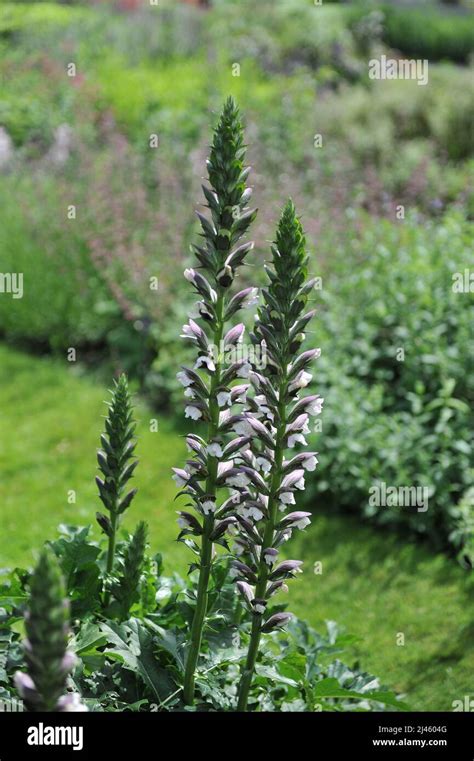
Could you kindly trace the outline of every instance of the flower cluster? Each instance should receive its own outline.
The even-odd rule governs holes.
[[[51,551],[43,550],[30,582],[30,595],[29,610],[25,617],[25,625],[27,638],[24,642],[24,649],[28,672],[16,672],[15,683],[28,711],[54,711],[67,712],[88,710],[82,705],[78,693],[68,693],[66,689],[67,678],[75,663],[75,655],[67,650],[68,632],[68,608],[63,581],[57,560]]]
[[[179,511],[180,537],[200,560],[191,567],[200,570],[184,684],[184,702],[193,703],[195,672],[206,615],[209,583],[216,542],[229,549],[228,534],[234,538],[231,572],[252,621],[250,645],[239,691],[239,707],[245,710],[256,661],[261,634],[283,626],[291,615],[270,607],[269,601],[276,593],[286,589],[286,581],[300,571],[301,561],[280,559],[280,549],[296,529],[304,529],[309,523],[309,513],[296,510],[296,493],[304,489],[306,472],[316,470],[317,452],[286,453],[306,444],[310,418],[321,413],[323,400],[318,396],[304,393],[311,379],[309,364],[320,355],[319,349],[303,350],[305,330],[315,312],[306,308],[315,281],[307,280],[307,258],[303,231],[291,200],[283,210],[272,251],[272,264],[266,268],[269,284],[263,291],[263,303],[258,309],[247,357],[227,362],[228,350],[243,343],[244,325],[223,326],[239,309],[259,303],[257,289],[251,287],[230,296],[228,291],[253,244],[239,242],[256,214],[246,208],[251,192],[244,184],[249,170],[243,166],[244,152],[242,129],[235,103],[229,98],[216,128],[208,165],[210,188],[203,187],[211,219],[199,213],[204,245],[194,246],[200,269],[186,269],[185,276],[200,297],[181,335],[196,346],[196,358],[193,368],[183,367],[177,376],[185,388],[185,417],[208,424],[206,438],[191,432],[186,439],[190,455],[184,468],[174,468],[174,477],[191,510]],[[251,359],[265,354],[264,365]],[[221,498],[223,488],[229,493]]]
[[[96,481],[99,491],[99,496],[109,515],[98,512],[96,515],[97,521],[108,538],[107,575],[111,574],[114,564],[117,531],[122,514],[129,508],[138,489],[126,490],[128,482],[132,477],[138,461],[133,459],[135,447],[134,433],[135,429],[131,399],[126,376],[122,374],[111,392],[112,398],[108,406],[108,413],[105,423],[105,433],[101,434],[102,448],[98,450],[97,458],[102,477],[97,476]],[[106,601],[108,601],[110,588],[106,592]]]
[[[182,337],[193,343],[197,351],[193,368],[184,367],[177,376],[185,388],[185,417],[207,423],[207,436],[192,434],[186,438],[190,456],[183,468],[174,468],[174,479],[191,501],[193,512],[183,511],[179,512],[180,537],[198,556],[199,580],[186,669],[184,692],[185,702],[192,703],[194,693],[194,675],[206,612],[213,543],[225,542],[224,535],[229,526],[236,523],[234,496],[220,504],[219,495],[221,487],[238,486],[243,475],[234,465],[235,455],[248,444],[248,437],[239,437],[229,441],[235,423],[240,417],[232,413],[234,405],[245,403],[249,383],[236,382],[247,379],[252,366],[244,359],[237,359],[228,365],[223,358],[226,352],[243,341],[244,325],[238,324],[226,330],[226,324],[239,310],[256,303],[257,289],[247,288],[232,295],[231,287],[253,244],[241,241],[257,212],[248,208],[251,190],[245,185],[250,169],[244,166],[245,149],[239,111],[230,97],[226,102],[214,133],[210,154],[207,164],[209,183],[203,191],[211,217],[198,213],[202,231],[202,243],[193,247],[200,268],[185,270],[185,276],[199,297],[188,323],[183,326]]]
[[[243,670],[239,698],[239,708],[245,710],[261,633],[283,626],[292,614],[269,611],[269,601],[278,591],[287,591],[286,581],[300,571],[301,561],[279,559],[281,545],[289,539],[295,529],[304,529],[310,522],[310,513],[294,510],[296,492],[304,490],[306,472],[316,470],[317,452],[303,452],[286,457],[286,453],[297,445],[306,445],[305,435],[310,432],[310,417],[321,413],[323,400],[317,395],[301,395],[313,378],[308,371],[309,364],[320,355],[320,349],[301,351],[307,326],[314,314],[313,310],[305,311],[315,281],[307,280],[307,258],[304,234],[293,204],[290,200],[283,210],[272,251],[272,265],[266,268],[270,285],[263,290],[263,305],[259,308],[251,340],[255,343],[265,342],[268,362],[265,374],[252,370],[249,379],[254,393],[248,395],[246,411],[235,427],[236,432],[250,436],[249,444],[240,453],[247,497],[237,511],[240,532],[237,541],[239,556],[232,565],[239,591],[252,616],[252,635],[247,661]]]

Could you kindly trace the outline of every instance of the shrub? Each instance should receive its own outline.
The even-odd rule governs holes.
[[[450,532],[455,530],[457,510],[472,481],[472,429],[470,413],[472,394],[468,380],[473,374],[472,294],[453,292],[453,275],[463,273],[468,263],[470,225],[453,213],[438,224],[418,225],[414,217],[395,223],[365,224],[360,239],[353,242],[352,256],[346,261],[347,251],[339,253],[336,274],[323,293],[325,312],[323,319],[325,340],[331,347],[330,363],[324,359],[324,340],[320,379],[328,402],[324,426],[324,455],[313,488],[336,506],[358,511],[384,524],[404,525],[446,547]],[[396,486],[425,486],[429,491],[429,509],[425,512],[380,507],[375,509],[369,505],[370,488],[380,481]]]
[[[423,10],[407,9],[391,6],[383,5],[384,25],[383,39],[388,45],[411,56],[424,57],[432,61],[448,59],[465,64],[474,50],[474,20],[471,15],[462,11],[455,13],[446,9],[432,8],[423,8]]]

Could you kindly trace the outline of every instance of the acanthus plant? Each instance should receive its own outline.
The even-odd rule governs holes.
[[[241,343],[245,325],[238,324],[226,330],[227,324],[239,309],[255,304],[258,289],[247,288],[232,295],[231,287],[238,271],[253,246],[252,242],[239,242],[256,216],[256,211],[247,207],[252,191],[245,185],[250,169],[244,166],[245,148],[239,112],[233,99],[228,98],[215,129],[207,167],[210,187],[202,186],[211,218],[198,213],[202,229],[203,245],[193,246],[200,268],[185,270],[185,277],[194,287],[200,298],[196,305],[195,315],[183,328],[183,337],[194,342],[197,349],[197,357],[193,368],[183,368],[178,377],[186,389],[186,417],[201,421],[208,426],[205,437],[194,434],[187,436],[187,444],[192,455],[184,469],[174,468],[176,482],[191,499],[194,512],[181,511],[179,515],[180,536],[199,558],[196,564],[199,575],[185,671],[183,695],[185,703],[193,704],[195,674],[206,616],[213,558],[213,543],[224,543],[223,536],[230,525],[235,524],[236,499],[232,496],[220,503],[219,498],[223,487],[239,487],[243,477],[239,469],[234,467],[232,456],[249,443],[248,436],[228,440],[235,418],[231,409],[234,404],[244,402],[248,384],[232,385],[236,379],[246,379],[251,366],[244,357],[228,365],[224,356],[228,349]]]
[[[290,200],[283,210],[272,251],[272,265],[266,268],[269,280],[269,286],[262,289],[264,304],[259,308],[252,337],[254,344],[265,342],[267,365],[259,372],[252,370],[250,380],[255,393],[247,399],[248,411],[236,427],[239,433],[251,436],[250,445],[240,452],[250,484],[246,501],[238,510],[240,533],[237,541],[241,555],[233,564],[237,585],[251,616],[251,631],[247,657],[242,669],[238,698],[238,710],[246,710],[262,633],[284,626],[292,616],[286,612],[269,610],[270,599],[278,592],[287,590],[285,581],[300,571],[301,562],[297,560],[279,560],[280,548],[290,537],[294,529],[304,529],[310,522],[310,513],[294,510],[295,494],[305,488],[305,471],[314,471],[317,464],[316,452],[302,452],[286,458],[286,452],[298,445],[306,445],[305,434],[309,433],[309,417],[321,413],[323,400],[317,395],[300,396],[300,392],[307,387],[312,377],[308,370],[310,363],[319,356],[320,349],[301,350],[305,337],[305,329],[315,312],[305,310],[316,281],[307,279],[307,260],[304,234],[293,204]]]
[[[133,412],[127,378],[123,373],[114,384],[111,400],[108,404],[108,414],[105,421],[105,431],[101,436],[102,448],[98,450],[97,459],[102,477],[97,476],[96,481],[99,491],[99,496],[109,515],[98,512],[96,516],[97,521],[108,539],[104,603],[108,604],[110,600],[116,550],[117,537],[121,516],[129,507],[137,491],[136,489],[126,490],[127,484],[132,477],[139,460],[132,459],[135,449]],[[142,526],[137,529],[138,534],[135,540],[136,546],[145,545],[146,527]]]
[[[200,570],[183,688],[184,702],[192,705],[194,698],[194,682],[206,616],[215,542],[229,549],[225,535],[237,532],[234,547],[242,556],[234,559],[232,572],[253,620],[249,650],[240,685],[239,708],[245,711],[262,633],[283,626],[291,615],[281,612],[266,617],[268,599],[284,587],[284,579],[294,576],[302,563],[294,561],[277,562],[279,548],[295,528],[304,528],[309,522],[309,513],[293,511],[285,515],[280,512],[295,503],[294,490],[304,489],[304,472],[316,469],[316,453],[300,453],[287,462],[284,458],[285,449],[304,443],[310,414],[320,414],[322,401],[317,395],[298,399],[298,394],[312,378],[306,369],[319,350],[298,353],[305,338],[304,329],[315,312],[303,313],[315,281],[306,281],[307,263],[304,234],[292,203],[288,202],[282,214],[273,251],[273,270],[268,270],[270,285],[264,292],[264,305],[260,308],[252,340],[254,351],[247,354],[266,358],[258,365],[242,359],[227,366],[223,356],[229,347],[242,341],[244,327],[241,323],[224,334],[223,323],[239,308],[256,302],[257,289],[248,288],[230,299],[228,290],[235,277],[235,270],[252,247],[249,243],[233,248],[252,220],[254,212],[241,213],[250,194],[244,184],[242,130],[234,102],[228,99],[215,132],[209,163],[209,177],[213,191],[203,187],[213,221],[199,215],[206,247],[194,247],[203,273],[187,269],[185,275],[201,296],[195,312],[203,327],[191,318],[182,335],[196,343],[198,356],[193,369],[185,368],[177,375],[186,389],[186,417],[207,422],[207,439],[190,433],[186,440],[192,455],[184,469],[174,468],[175,479],[195,511],[179,511],[180,537],[200,559],[190,568]],[[238,377],[250,378],[255,394],[247,399],[250,384],[234,385]],[[232,405],[237,402],[245,406],[240,414],[232,414]],[[219,498],[223,488],[231,491],[221,502]]]
[[[58,561],[51,550],[45,549],[41,554],[30,581],[29,608],[25,615],[25,628],[27,637],[23,644],[26,666],[26,672],[18,671],[15,675],[15,683],[28,711],[41,712],[45,711],[74,712],[87,710],[77,693],[69,692],[67,688],[68,676],[77,661],[75,655],[67,649],[69,630],[68,620],[69,602],[66,598],[66,592]]]

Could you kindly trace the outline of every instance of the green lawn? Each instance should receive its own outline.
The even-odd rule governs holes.
[[[450,710],[452,700],[471,694],[474,663],[474,633],[473,588],[469,576],[450,559],[430,553],[426,548],[360,524],[356,519],[329,516],[316,508],[313,527],[294,539],[287,552],[305,560],[306,573],[291,585],[291,609],[320,628],[325,619],[335,619],[360,639],[352,651],[364,668],[377,674],[389,686],[407,694],[407,702],[416,710]],[[94,484],[95,452],[102,427],[106,390],[87,377],[81,377],[74,366],[55,360],[34,358],[0,346],[0,565],[29,564],[41,542],[52,536],[59,522],[90,523],[99,505]],[[141,517],[150,522],[152,549],[162,551],[168,570],[186,571],[187,550],[175,542],[177,530],[173,500],[176,490],[170,476],[171,466],[180,464],[186,455],[183,441],[170,422],[137,405],[140,463],[135,481],[140,491],[127,518],[128,529]],[[158,418],[158,432],[150,433],[150,418]],[[313,574],[314,562],[322,561],[322,575]],[[76,504],[68,503],[68,491],[76,491]],[[398,634],[404,634],[405,645],[397,645]]]

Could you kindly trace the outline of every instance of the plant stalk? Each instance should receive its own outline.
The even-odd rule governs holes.
[[[112,572],[114,564],[116,544],[117,523],[118,517],[115,512],[111,512],[110,519],[111,532],[108,538],[108,547],[106,569],[106,577],[108,586],[105,591],[104,598],[104,605],[107,606],[110,601],[110,576]]]
[[[261,551],[255,594],[255,598],[265,598],[269,569],[265,561],[264,552],[267,548],[272,547],[278,508],[275,494],[280,484],[284,450],[283,443],[286,427],[286,409],[283,401],[286,388],[286,379],[280,383],[279,424],[277,431],[274,464],[271,479],[271,488],[268,509],[268,520],[266,524]],[[251,686],[260,643],[261,635],[262,616],[254,612],[252,619],[252,625],[249,646],[245,664],[242,670],[238,694],[237,710],[243,712],[247,710],[248,698]]]
[[[194,701],[195,683],[195,673],[200,650],[208,602],[208,591],[213,551],[211,536],[214,529],[214,516],[210,514],[205,517],[201,546],[199,574],[196,603],[191,630],[190,646],[186,663],[183,690],[184,702],[188,705],[192,705]],[[209,412],[208,443],[212,440],[217,432],[219,424],[219,409],[217,401],[217,391],[220,381],[221,363],[222,359],[219,353],[223,334],[224,297],[220,293],[216,306],[217,323],[213,338],[217,353],[214,373],[211,382],[209,401]],[[218,462],[217,458],[213,456],[208,459],[208,476],[206,480],[206,494],[215,497]]]

